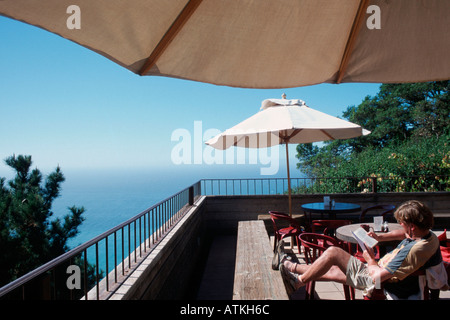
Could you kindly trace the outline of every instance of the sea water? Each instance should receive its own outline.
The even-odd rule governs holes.
[[[93,238],[129,219],[162,200],[195,182],[195,178],[181,177],[177,178],[167,172],[155,170],[117,169],[115,170],[100,170],[68,171],[64,173],[66,180],[63,184],[60,197],[54,201],[52,209],[55,217],[61,217],[69,213],[68,207],[74,206],[82,207],[86,210],[83,215],[85,220],[79,228],[80,233],[68,243],[72,248]]]
[[[201,179],[266,178],[277,178],[286,177],[286,172],[281,172],[273,176],[261,176],[257,166],[248,166],[207,167],[185,166],[179,166],[164,168],[123,169],[95,169],[62,170],[66,179],[62,186],[60,196],[54,201],[52,209],[54,213],[53,219],[58,217],[60,218],[69,213],[68,207],[74,206],[79,207],[84,207],[85,211],[84,215],[85,220],[79,228],[80,233],[74,238],[70,240],[69,245],[72,248],[91,239],[137,215],[146,209],[188,187]]]
[[[68,248],[72,249],[92,239],[130,219],[161,201],[166,199],[202,179],[253,179],[286,178],[286,169],[281,166],[277,174],[269,176],[262,176],[259,165],[226,165],[220,166],[172,165],[165,167],[133,168],[99,169],[73,169],[61,168],[65,178],[58,198],[54,199],[50,220],[61,219],[70,212],[69,207],[84,207],[85,211],[83,215],[85,219],[78,229],[79,233],[68,241]],[[9,181],[15,174],[11,171],[1,171],[0,177],[4,177]],[[88,263],[95,263],[95,253],[93,249],[88,249]],[[126,258],[128,251],[128,239],[127,230],[125,230],[124,238],[126,249],[124,253]],[[99,256],[100,269],[105,270],[105,257]],[[109,253],[109,269],[113,268],[112,249]],[[122,232],[117,232],[117,243],[121,242]],[[116,260],[120,261],[123,257],[120,251]],[[41,171],[44,177],[52,171]],[[102,252],[104,244],[100,244],[99,252]],[[111,239],[109,246],[113,245]]]
[[[84,207],[85,211],[83,215],[85,220],[79,228],[79,234],[68,241],[68,245],[71,250],[135,216],[161,201],[168,198],[202,179],[269,178],[283,178],[287,176],[285,170],[273,176],[261,176],[259,167],[250,165],[242,166],[192,166],[174,166],[165,168],[95,169],[62,170],[66,179],[62,186],[61,194],[53,203],[52,209],[53,215],[51,219],[60,218],[70,213],[68,206]],[[88,259],[91,264],[95,260],[95,252],[92,247],[88,252]],[[124,254],[127,258],[128,248],[128,239],[127,230],[125,230],[124,239],[126,248]],[[114,266],[112,249],[109,251],[109,270]],[[100,260],[101,270],[105,269],[105,258],[100,254]],[[122,234],[117,232],[119,246],[120,246]],[[123,258],[119,248],[118,261]],[[100,247],[99,252],[105,249]],[[113,245],[111,240],[109,247]]]

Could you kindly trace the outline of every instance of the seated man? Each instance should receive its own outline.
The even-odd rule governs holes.
[[[402,204],[396,211],[394,215],[397,221],[402,225],[403,229],[383,234],[368,233],[379,241],[402,240],[394,250],[383,257],[377,262],[374,258],[373,250],[369,248],[363,252],[363,256],[367,263],[365,264],[339,247],[329,247],[312,265],[297,264],[293,262],[285,255],[281,259],[280,269],[284,277],[288,277],[293,287],[297,289],[310,281],[334,281],[351,286],[355,288],[369,292],[382,282],[388,296],[401,299],[412,298],[420,298],[420,290],[418,278],[413,276],[414,272],[430,264],[443,266],[439,248],[439,242],[436,236],[430,230],[433,225],[433,215],[429,208],[421,202],[412,200]],[[438,268],[437,273],[440,283],[447,283],[447,275],[443,268]]]

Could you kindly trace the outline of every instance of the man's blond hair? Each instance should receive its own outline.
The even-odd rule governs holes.
[[[405,202],[398,207],[394,214],[394,215],[398,223],[411,223],[423,230],[428,230],[432,228],[434,224],[434,219],[433,214],[429,208],[423,203],[414,199],[409,201]]]

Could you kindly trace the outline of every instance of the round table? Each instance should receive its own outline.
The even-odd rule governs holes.
[[[355,223],[357,224],[353,224],[342,226],[336,229],[336,237],[341,240],[352,243],[357,244],[357,241],[352,234],[352,230],[353,232],[357,229],[363,225],[369,225],[369,227],[373,229],[374,225],[373,223]],[[397,223],[388,223],[389,232],[390,231],[395,230],[402,229],[401,225]],[[390,242],[379,242],[379,244],[392,244],[391,240]],[[378,233],[382,234],[384,232],[375,232],[375,233],[379,234]]]
[[[357,244],[357,241],[352,234],[352,231],[354,231],[362,225],[369,225],[369,227],[373,229],[375,223],[358,223],[342,226],[336,229],[336,237],[339,239],[350,243]],[[380,252],[380,257],[384,255],[389,250],[391,250],[397,246],[400,241],[396,240],[392,241],[384,241],[378,242],[377,246],[378,246]],[[396,223],[388,223],[389,232],[390,231],[404,228],[400,224]],[[381,234],[384,232],[378,232],[377,230],[376,234]]]
[[[348,242],[357,244],[358,243],[352,233],[354,231],[360,227],[364,224],[368,226],[373,229],[373,223],[355,223],[353,224],[349,224],[345,226],[340,227],[336,229],[336,238]],[[396,245],[399,241],[381,241],[383,242],[378,242],[378,246],[383,246],[383,247]],[[396,223],[388,223],[389,231],[401,229],[404,228],[400,224]],[[376,231],[375,233],[380,234],[385,233],[380,231]]]
[[[325,206],[323,202],[319,202],[315,203],[311,203],[303,204],[301,207],[304,212],[308,213],[311,221],[311,213],[329,214],[331,219],[336,219],[336,214],[343,213],[351,213],[360,211],[361,209],[360,205],[351,203],[336,202],[334,206]]]

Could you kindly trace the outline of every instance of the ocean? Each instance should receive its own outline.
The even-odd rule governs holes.
[[[276,175],[261,176],[259,167],[255,165],[237,165],[209,166],[181,165],[168,168],[120,169],[113,170],[109,169],[95,170],[91,169],[77,170],[62,170],[66,179],[62,186],[60,196],[54,201],[52,209],[54,213],[52,219],[63,216],[69,213],[68,207],[75,206],[85,208],[85,220],[79,229],[80,233],[69,241],[69,247],[74,248],[80,244],[86,242],[108,230],[133,217],[157,203],[173,195],[203,178],[286,178],[286,172],[284,167],[280,169]]]
[[[96,237],[135,216],[159,202],[168,198],[202,179],[231,179],[286,178],[286,167],[281,164],[279,170],[273,175],[261,175],[261,169],[260,165],[240,164],[234,165],[182,165],[166,167],[105,169],[61,169],[65,177],[59,197],[54,200],[52,207],[53,215],[50,220],[61,218],[70,213],[69,206],[84,207],[85,211],[83,215],[85,219],[79,228],[79,234],[68,241],[68,248],[72,249]],[[88,252],[88,261],[92,264],[95,260],[95,251],[92,247]],[[13,171],[0,172],[0,177],[5,177],[8,181],[13,178]],[[110,247],[109,256],[109,272],[113,267],[113,251]],[[105,258],[102,254],[99,258],[100,269],[105,269]],[[291,169],[291,178],[300,177],[300,171]],[[40,170],[44,177],[54,170]],[[122,234],[118,233],[119,239]],[[121,257],[119,252],[119,262]]]

